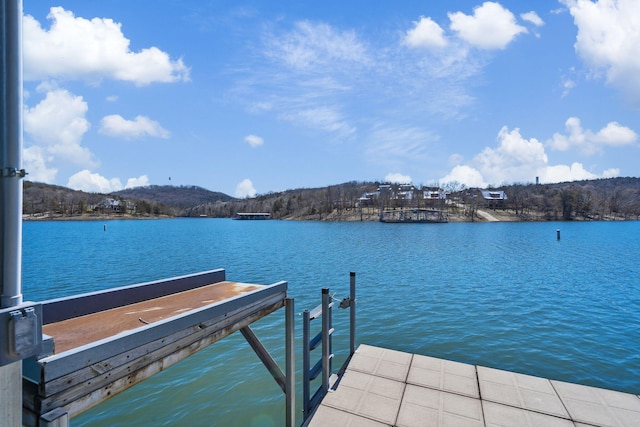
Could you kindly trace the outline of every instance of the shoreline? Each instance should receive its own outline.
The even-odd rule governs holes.
[[[27,222],[50,221],[94,221],[117,220],[143,220],[164,219],[177,218],[179,217],[167,216],[143,216],[126,214],[118,215],[99,215],[83,214],[81,215],[73,215],[69,216],[61,215],[23,215],[22,220]]]
[[[621,218],[617,217],[596,219],[595,218],[549,219],[540,214],[530,215],[524,218],[508,210],[478,210],[474,219],[458,214],[448,214],[449,223],[462,222],[478,223],[501,222],[598,222],[621,221],[638,221],[640,218]],[[120,220],[149,220],[183,218],[211,218],[230,219],[226,217],[192,217],[161,215],[151,216],[125,214],[109,215],[80,214],[71,216],[59,215],[23,215],[21,219],[25,222],[52,221],[97,221]],[[313,221],[336,222],[380,222],[378,213],[339,212],[335,211],[323,216],[317,214],[306,216],[275,218],[275,220],[292,221]]]

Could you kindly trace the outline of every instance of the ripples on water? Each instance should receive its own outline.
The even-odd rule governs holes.
[[[640,393],[640,356],[636,347],[640,339],[640,223],[456,223],[433,225],[179,219],[140,221],[108,221],[106,232],[98,222],[29,222],[24,224],[23,289],[26,300],[41,300],[225,267],[228,280],[267,284],[286,279],[298,313],[319,303],[321,287],[328,287],[340,297],[348,295],[349,271],[357,272],[358,294],[358,342],[546,377],[636,393]],[[233,335],[73,420],[73,425],[224,425],[275,426],[283,424],[284,400],[279,388],[238,333]],[[284,364],[284,312],[265,318],[252,327],[277,360]],[[348,348],[346,310],[336,313],[336,353]],[[300,372],[301,323],[297,324],[298,368]],[[556,240],[556,228],[561,228],[561,241]],[[298,381],[298,407],[302,387]]]

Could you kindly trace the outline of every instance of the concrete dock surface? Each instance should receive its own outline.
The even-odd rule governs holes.
[[[532,376],[360,344],[335,390],[327,393],[308,426],[317,427],[331,426],[370,427],[394,426],[403,427],[432,426],[489,426],[493,427],[548,426],[640,426],[640,396],[614,391],[546,379]]]

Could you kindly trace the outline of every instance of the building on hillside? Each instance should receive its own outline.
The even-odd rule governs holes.
[[[488,208],[495,209],[500,208],[504,209],[506,206],[508,198],[507,194],[501,190],[481,190],[482,196],[486,207]]]
[[[136,204],[129,200],[120,200],[112,198],[106,197],[101,200],[101,201],[94,205],[88,206],[91,210],[100,212],[105,213],[136,213]]]
[[[447,198],[445,192],[439,189],[435,189],[431,188],[429,189],[423,190],[423,198],[426,200],[438,201],[439,200],[444,200]]]
[[[375,192],[368,192],[363,194],[357,201],[357,207],[368,207],[375,206],[378,199],[379,199],[380,193],[379,191]]]

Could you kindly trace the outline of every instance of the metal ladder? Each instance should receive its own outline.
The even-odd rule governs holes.
[[[328,288],[322,288],[322,303],[311,310],[304,310],[303,315],[303,419],[305,422],[313,413],[329,390],[342,374],[355,350],[356,307],[355,272],[350,272],[350,296],[342,299],[339,304],[339,308],[350,308],[350,352],[344,364],[335,375],[332,371],[332,361],[334,357],[332,346],[332,337],[334,330],[332,325],[333,299]],[[321,331],[311,338],[311,320],[322,319]],[[311,367],[311,352],[320,346],[322,350],[320,359]],[[311,382],[321,374],[322,385],[311,395]]]

